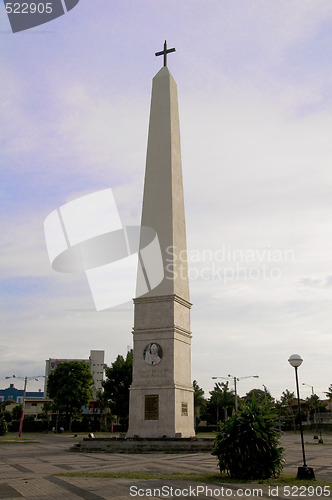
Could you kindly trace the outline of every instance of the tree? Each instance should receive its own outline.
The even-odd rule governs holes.
[[[250,480],[265,479],[271,477],[276,477],[280,474],[284,461],[282,455],[283,450],[280,445],[280,435],[276,425],[276,413],[272,413],[272,404],[266,400],[258,404],[253,396],[251,403],[240,402],[239,409],[225,422],[220,424],[220,428],[214,444],[214,449],[212,453],[218,457],[220,471],[228,473],[233,479]]]
[[[204,397],[204,389],[200,388],[196,380],[193,381],[194,395],[194,408],[195,422],[195,426],[196,428],[196,423],[198,423],[200,419],[200,414],[203,410],[206,403],[206,401]]]
[[[298,401],[297,400],[297,399],[294,392],[290,392],[287,388],[285,391],[283,391],[280,401],[283,404],[287,406],[291,406]]]
[[[82,407],[88,404],[89,400],[92,396],[92,392],[93,378],[88,365],[83,361],[70,361],[59,364],[54,372],[49,375],[47,383],[47,389],[48,395],[53,401],[59,413],[65,413],[66,417],[67,427],[71,432],[71,423],[73,415],[80,413]]]
[[[108,397],[105,391],[99,390],[98,390],[96,394],[96,408],[100,410],[100,430],[107,430],[107,412],[109,409],[109,404]]]
[[[329,387],[327,392],[325,392],[325,393],[329,400],[332,400],[332,383]]]
[[[54,407],[54,404],[51,402],[46,402],[43,407],[43,409],[41,415],[41,419],[45,422],[47,423],[47,428],[50,428],[50,424],[52,419],[52,415]]]
[[[15,420],[20,420],[21,416],[22,406],[21,404],[17,405],[12,409],[12,419]]]
[[[102,383],[105,395],[109,402],[109,406],[113,415],[115,415],[120,418],[120,422],[124,425],[128,425],[129,411],[129,388],[132,382],[133,349],[127,352],[126,359],[121,355],[117,356],[116,360],[112,363],[110,367],[105,367],[105,372],[106,380]]]
[[[327,402],[325,401],[320,400],[320,399],[316,394],[312,394],[311,396],[306,398],[307,403],[309,412],[309,415],[311,420],[315,420],[317,424],[317,419],[316,414],[319,413],[317,412],[322,413],[327,411]]]
[[[273,402],[274,401],[269,391],[265,390],[264,391],[260,389],[252,389],[245,395],[243,399],[247,402],[250,403],[252,399],[253,395],[254,395],[256,400],[258,404],[262,403],[265,399],[271,402]]]
[[[6,409],[6,406],[10,405],[16,402],[12,400],[4,400],[6,401],[1,401],[0,404],[0,413]]]
[[[2,412],[2,415],[5,419],[7,423],[10,423],[12,420],[12,412],[8,411],[10,410],[4,410],[6,411]]]
[[[224,415],[224,420],[227,420],[229,412],[229,410],[235,407],[235,396],[233,390],[229,390],[229,383],[228,381],[225,383],[216,383],[213,391],[210,391],[210,398],[208,401],[206,406],[205,417],[213,421],[219,422],[222,412]]]
[[[280,401],[277,406],[279,410],[279,416],[284,420],[286,424],[290,421],[292,422],[294,430],[296,430],[295,419],[295,414],[297,410],[297,399],[295,396],[294,392],[290,392],[287,388],[282,394]]]

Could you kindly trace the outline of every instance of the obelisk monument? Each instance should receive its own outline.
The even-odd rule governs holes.
[[[177,86],[167,66],[167,54],[176,50],[168,49],[165,41],[163,51],[155,54],[164,56],[164,65],[153,79],[144,191],[141,225],[153,228],[158,236],[163,260],[164,276],[159,285],[134,300],[134,324],[133,335],[134,345],[133,380],[130,389],[130,404],[128,437],[159,438],[182,438],[194,436],[194,419],[193,388],[191,382],[191,356],[190,303],[188,278],[186,235],[183,191]],[[145,270],[141,267],[139,274],[144,274]]]

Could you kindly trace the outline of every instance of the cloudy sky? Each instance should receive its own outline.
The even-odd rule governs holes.
[[[51,212],[67,202],[102,189],[112,188],[123,224],[139,224],[141,208],[152,77],[159,71],[162,61],[154,56],[166,40],[177,51],[168,58],[169,68],[178,85],[192,310],[192,376],[207,393],[214,387],[213,377],[260,375],[258,380],[247,378],[237,384],[240,395],[264,384],[277,399],[285,389],[295,390],[294,374],[286,359],[295,352],[305,359],[300,369],[300,381],[310,385],[321,398],[332,382],[331,365],[332,329],[332,144],[331,140],[332,120],[332,5],[330,0],[253,1],[201,0],[82,0],[72,11],[48,24],[13,35],[3,4],[0,8],[1,68],[0,90],[1,178],[0,182],[1,202],[0,270],[1,286],[0,388],[8,387],[7,375],[33,376],[43,374],[47,357],[87,358],[91,349],[104,349],[108,365],[132,345],[133,306],[129,303],[106,312],[95,312],[85,274],[60,274],[51,269],[45,244],[44,220]],[[43,388],[43,382],[30,383],[29,390]],[[302,386],[302,397],[310,396],[310,387]]]

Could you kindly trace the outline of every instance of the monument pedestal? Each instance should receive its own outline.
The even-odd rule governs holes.
[[[209,438],[169,439],[168,438],[160,439],[148,438],[124,439],[110,438],[94,438],[96,439],[85,438],[79,443],[70,448],[69,451],[74,452],[91,453],[95,452],[114,453],[123,453],[127,454],[134,453],[140,454],[145,453],[173,453],[177,454],[190,453],[212,453],[214,442],[214,437]]]
[[[194,426],[193,397],[193,390],[190,371],[191,359],[190,303],[175,295],[135,299],[134,349],[133,372],[133,382],[130,389],[130,412],[128,437],[171,438],[179,437],[186,438],[195,436]],[[157,346],[157,351],[154,355],[153,346]]]

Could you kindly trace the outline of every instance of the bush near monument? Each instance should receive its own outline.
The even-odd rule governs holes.
[[[282,469],[284,461],[282,454],[284,449],[280,446],[280,434],[276,426],[276,414],[272,412],[271,403],[267,401],[263,401],[258,405],[254,396],[251,403],[241,402],[240,409],[236,412],[225,422],[221,424],[215,442],[212,454],[218,456],[220,471],[228,473],[232,478],[245,480],[254,479],[265,479],[278,476]]]

